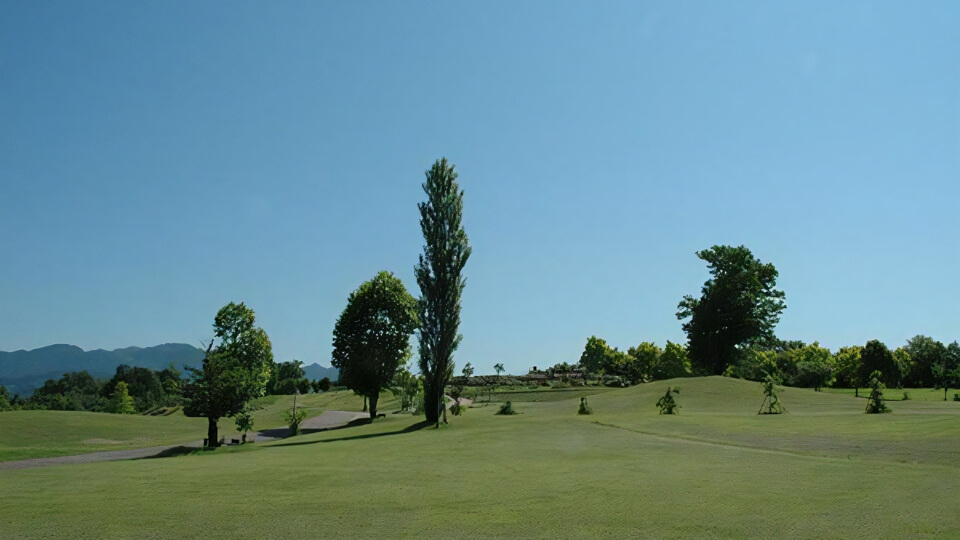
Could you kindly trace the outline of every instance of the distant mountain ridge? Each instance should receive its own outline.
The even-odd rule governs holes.
[[[337,381],[339,377],[339,371],[333,367],[325,367],[315,363],[303,366],[306,378],[313,380],[319,380],[325,377],[329,378],[333,382]]]
[[[202,363],[204,351],[194,346],[185,344],[171,343],[146,348],[130,347],[108,351],[101,349],[86,351],[74,345],[58,344],[27,351],[0,352],[0,385],[4,385],[11,393],[26,395],[49,379],[58,379],[65,373],[85,370],[95,377],[111,377],[115,372],[117,366],[123,364],[159,370],[165,368],[172,362],[177,369],[183,369],[184,365],[198,366]]]

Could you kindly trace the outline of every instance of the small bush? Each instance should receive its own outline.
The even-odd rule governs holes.
[[[465,409],[466,407],[462,405],[455,403],[449,407],[449,410],[452,415],[457,416],[461,415]]]
[[[581,397],[581,401],[579,406],[578,415],[587,415],[592,414],[592,408],[590,408],[585,397]]]
[[[905,401],[910,399],[908,394],[909,393],[905,391],[903,392],[902,401]]]
[[[513,415],[518,413],[512,408],[512,404],[509,400],[501,406],[496,414],[499,415]]]
[[[960,402],[960,393],[955,393],[953,397],[953,401],[958,402]]]

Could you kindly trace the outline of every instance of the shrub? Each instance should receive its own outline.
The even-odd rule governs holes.
[[[291,436],[299,434],[299,426],[302,421],[306,417],[307,413],[303,408],[290,410],[284,413],[285,420],[289,427],[291,432]]]
[[[587,415],[592,414],[592,408],[590,408],[587,402],[586,397],[581,397],[581,401],[579,406],[578,415]]]
[[[909,392],[904,391],[903,393],[902,400],[905,401],[910,399],[908,393]]]
[[[958,402],[960,402],[960,393],[955,393],[953,397],[953,401]]]
[[[455,416],[458,416],[462,414],[466,407],[460,404],[456,403],[449,407],[450,413]]]
[[[496,414],[499,415],[512,415],[517,414],[512,407],[512,402],[508,401],[501,406]]]
[[[665,395],[660,398],[657,403],[656,406],[660,408],[660,414],[678,414],[677,410],[680,406],[675,400],[672,394],[678,392],[668,387]]]

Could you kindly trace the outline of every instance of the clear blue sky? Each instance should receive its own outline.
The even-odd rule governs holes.
[[[469,360],[484,373],[502,361],[510,373],[576,359],[593,333],[620,347],[685,339],[674,311],[683,294],[698,293],[708,271],[694,253],[715,244],[747,245],[762,261],[775,263],[788,304],[777,334],[836,347],[879,338],[893,348],[919,332],[947,342],[960,336],[960,2],[945,2],[484,2],[466,6],[442,2],[1,2],[0,22],[0,351],[71,342],[86,349],[208,340],[216,309],[230,301],[246,301],[272,339],[276,358],[329,364],[332,328],[351,291],[382,269],[394,271],[417,296],[413,268],[423,243],[417,217],[424,171],[441,155],[455,162],[465,194],[465,227],[475,251],[467,266],[458,367]]]

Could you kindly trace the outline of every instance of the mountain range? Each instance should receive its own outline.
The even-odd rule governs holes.
[[[205,352],[196,346],[173,343],[144,348],[130,347],[109,351],[101,349],[86,351],[77,346],[64,344],[52,345],[28,351],[24,350],[9,352],[0,351],[0,385],[5,386],[11,394],[29,395],[33,389],[44,384],[47,379],[58,379],[65,373],[85,370],[98,379],[113,376],[118,365],[123,364],[161,370],[172,364],[183,371],[184,365],[198,367],[202,362]],[[319,379],[327,377],[335,381],[339,375],[336,369],[313,364],[304,368],[309,379]]]

